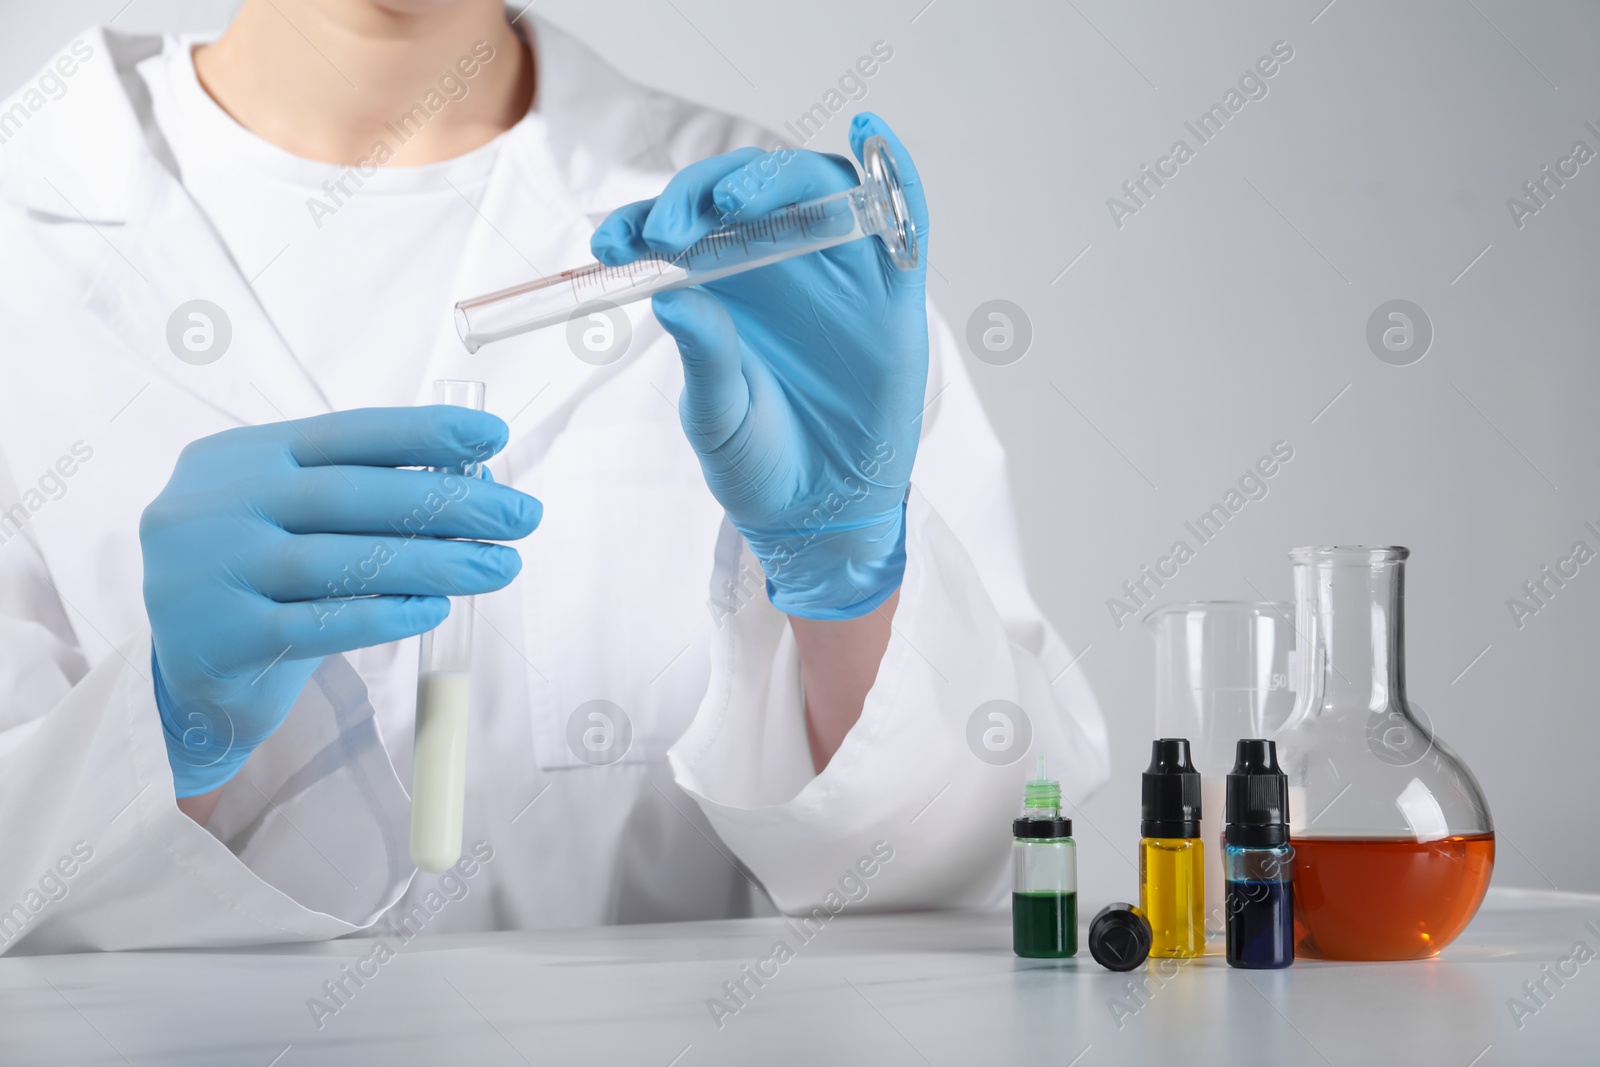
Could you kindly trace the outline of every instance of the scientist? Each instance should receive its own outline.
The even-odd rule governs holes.
[[[0,948],[21,953],[325,939],[361,930],[434,888],[407,858],[417,635],[440,623],[452,594],[478,596],[466,824],[472,888],[431,915],[430,931],[508,929],[732,916],[766,905],[808,910],[866,857],[876,869],[864,908],[991,904],[1004,891],[1011,818],[1030,751],[1044,749],[1077,799],[1106,776],[1105,727],[1081,671],[1027,594],[1003,457],[946,326],[926,311],[923,269],[897,273],[875,242],[860,242],[631,307],[628,314],[463,352],[449,321],[452,302],[598,257],[610,263],[684,247],[729,217],[750,217],[856,183],[847,159],[782,149],[760,128],[635,85],[557,28],[481,0],[247,0],[216,39],[86,30],[0,108]],[[926,263],[927,211],[910,157],[879,118],[839,116],[852,148],[882,133],[902,168]],[[427,404],[438,378],[484,379],[491,414]],[[488,457],[494,480],[471,484],[419,468]],[[989,701],[1018,704],[1027,718],[985,715]]]

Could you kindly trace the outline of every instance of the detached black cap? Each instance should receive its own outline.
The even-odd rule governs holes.
[[[1152,930],[1144,915],[1133,905],[1125,903],[1114,903],[1102,909],[1091,921],[1088,932],[1088,944],[1092,957],[1103,966],[1114,971],[1127,971],[1135,968],[1146,962],[1152,943]]]
[[[1274,847],[1286,844],[1289,839],[1289,811],[1287,778],[1277,764],[1274,741],[1259,739],[1242,739],[1237,742],[1235,766],[1227,776],[1224,839],[1227,844],[1242,847]]]
[[[1151,764],[1142,776],[1141,836],[1148,838],[1195,838],[1201,835],[1201,777],[1191,764],[1188,740],[1167,738],[1153,741]]]

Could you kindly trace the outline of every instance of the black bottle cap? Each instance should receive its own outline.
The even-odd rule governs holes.
[[[1226,794],[1224,836],[1226,844],[1241,847],[1274,847],[1286,844],[1289,839],[1289,807],[1287,778],[1277,764],[1274,741],[1258,739],[1242,739],[1237,742],[1235,766],[1226,778]]]
[[[1071,838],[1072,834],[1072,823],[1070,819],[1059,818],[1053,819],[1035,819],[1023,817],[1014,819],[1013,824],[1014,838],[1047,839]]]
[[[1135,968],[1146,962],[1152,943],[1152,930],[1147,920],[1139,909],[1128,903],[1112,903],[1096,914],[1088,929],[1088,947],[1095,961],[1112,971],[1127,971]]]
[[[1185,739],[1166,738],[1153,741],[1151,763],[1142,778],[1141,836],[1147,838],[1195,838],[1201,836],[1201,779],[1190,760],[1189,742]]]

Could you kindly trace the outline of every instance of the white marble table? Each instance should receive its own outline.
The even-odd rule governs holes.
[[[1436,960],[1396,964],[1300,963],[1282,972],[1235,972],[1216,956],[1186,963],[1168,978],[1146,969],[1114,975],[1083,954],[1061,964],[1018,960],[1010,954],[1006,914],[840,915],[802,945],[781,919],[762,919],[521,934],[418,937],[380,964],[365,940],[232,951],[95,954],[0,959],[0,1064],[290,1066],[317,1064],[594,1064],[691,1067],[713,1063],[1007,1064],[1391,1064],[1487,1067],[1500,1064],[1600,1064],[1600,959],[1562,964],[1580,941],[1600,953],[1600,896],[1497,890],[1459,941]],[[722,985],[769,954],[779,937],[798,948],[771,976],[718,1024],[706,1002],[715,996],[734,1008]],[[365,958],[363,985],[347,978],[341,1006],[322,987]],[[1535,1011],[1515,1020],[1507,1000],[1519,996]],[[1544,980],[1543,1003],[1530,999],[1523,984]],[[313,1012],[307,1001],[319,995],[334,1011]],[[1134,995],[1129,980],[1149,985]]]

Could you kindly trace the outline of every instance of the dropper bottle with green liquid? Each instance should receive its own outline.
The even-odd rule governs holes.
[[[1039,753],[1037,777],[1025,784],[1024,812],[1013,823],[1013,943],[1016,956],[1032,958],[1065,958],[1075,956],[1077,948],[1076,860],[1071,821],[1061,816],[1061,785],[1047,776],[1045,754]]]

